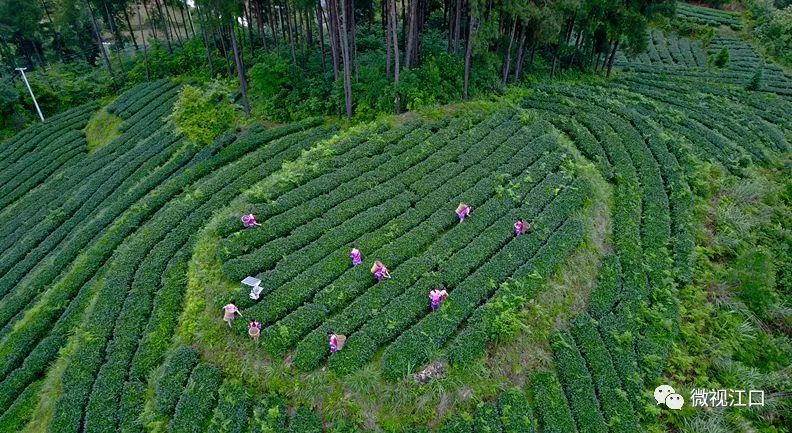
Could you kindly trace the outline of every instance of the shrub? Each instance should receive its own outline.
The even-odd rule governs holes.
[[[226,380],[219,389],[218,405],[214,408],[214,413],[206,433],[244,433],[247,427],[250,409],[252,404],[252,400],[244,384],[234,380]]]
[[[542,433],[573,433],[577,431],[568,403],[555,374],[551,372],[543,372],[534,374],[531,383],[531,390],[533,403]]]
[[[250,421],[251,433],[286,433],[287,411],[285,400],[281,397],[276,395],[265,395],[253,410],[253,415]]]
[[[716,67],[722,68],[726,66],[729,62],[730,56],[730,52],[728,48],[724,47],[719,51],[714,60],[713,63]]]
[[[289,423],[288,433],[322,433],[322,425],[321,420],[316,413],[309,408],[304,406],[299,406]]]
[[[233,126],[235,122],[235,111],[231,104],[228,90],[219,81],[213,81],[206,90],[188,85],[184,86],[180,92],[169,119],[173,121],[177,131],[183,134],[187,139],[196,144],[207,145],[211,144],[219,135]]]
[[[501,393],[498,403],[503,433],[536,433],[536,430],[533,418],[533,411],[525,393],[518,388],[509,388]]]
[[[747,90],[751,90],[753,91],[760,90],[762,86],[763,81],[764,69],[760,66],[752,76],[746,87]]]
[[[469,414],[464,413],[462,414],[454,414],[442,424],[438,431],[440,433],[473,433],[473,427]]]
[[[478,404],[473,421],[473,433],[501,433],[502,430],[500,420],[498,415],[498,411],[494,404],[482,402]]]
[[[169,424],[169,433],[197,433],[202,432],[211,414],[217,398],[217,391],[221,381],[220,374],[216,367],[204,362],[197,365],[190,376],[189,382],[177,405],[175,413]]]
[[[198,361],[198,356],[196,351],[188,346],[180,346],[171,355],[163,366],[160,378],[157,382],[155,388],[155,403],[157,411],[161,414],[167,416],[173,413],[179,398],[194,366]]]
[[[775,285],[775,267],[770,253],[762,248],[757,250],[746,250],[739,255],[731,271],[731,279],[736,288],[738,295],[757,316],[763,318],[769,318],[772,314],[770,307],[778,303],[778,294],[774,291]]]
[[[601,414],[591,377],[586,367],[585,361],[578,350],[572,337],[565,331],[559,331],[551,337],[551,345],[558,375],[564,388],[574,418],[581,432],[590,432],[607,433],[608,428]]]

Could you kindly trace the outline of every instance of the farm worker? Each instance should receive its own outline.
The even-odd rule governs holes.
[[[514,223],[515,236],[518,236],[527,232],[531,230],[532,226],[532,222],[530,222],[526,223],[523,219],[519,219]]]
[[[431,307],[432,311],[436,311],[439,307],[441,303],[444,299],[448,297],[447,291],[444,287],[440,289],[434,289],[429,292],[429,298],[431,302]]]
[[[468,216],[469,216],[472,209],[469,205],[461,201],[455,211],[461,223]]]
[[[241,217],[241,220],[245,228],[251,228],[256,226],[260,226],[260,224],[256,222],[256,221],[255,217],[253,213],[247,213]]]
[[[341,335],[336,335],[331,329],[328,333],[329,339],[329,347],[331,353],[335,353],[343,348],[347,336]]]
[[[224,313],[223,320],[227,322],[230,328],[232,325],[232,323],[236,316],[234,315],[238,314],[242,317],[242,314],[235,304],[233,299],[231,302],[223,307]]]
[[[361,264],[362,262],[361,253],[359,249],[358,250],[354,244],[349,254],[349,255],[352,260],[352,265],[355,267]]]
[[[388,270],[381,261],[377,260],[372,267],[371,271],[374,275],[376,281],[380,281],[384,278],[391,278]]]
[[[257,344],[259,339],[261,328],[262,330],[262,324],[259,322],[254,318],[248,325],[248,333],[253,339]]]

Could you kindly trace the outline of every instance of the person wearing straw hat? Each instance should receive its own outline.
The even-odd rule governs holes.
[[[346,336],[334,333],[333,330],[328,331],[330,352],[335,353],[341,350],[345,344]]]
[[[263,325],[254,318],[248,325],[248,332],[249,336],[253,339],[255,343],[258,343],[262,326]]]

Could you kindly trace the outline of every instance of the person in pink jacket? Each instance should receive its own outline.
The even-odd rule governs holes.
[[[432,311],[436,311],[439,307],[442,301],[448,297],[448,294],[445,288],[441,288],[439,289],[434,289],[429,292],[430,306]]]
[[[254,341],[256,343],[258,343],[262,326],[263,325],[254,318],[248,325],[248,333]]]
[[[236,315],[242,316],[241,312],[235,304],[233,300],[228,304],[223,307],[224,315],[223,320],[227,322],[230,328],[232,325],[232,323],[236,317]]]
[[[460,222],[464,221],[466,217],[470,215],[472,208],[471,206],[461,201],[455,211],[458,217]]]
[[[250,228],[260,226],[259,222],[258,224],[253,213],[248,213],[244,215],[241,218],[242,223],[245,228]]]
[[[374,275],[375,280],[378,282],[385,278],[389,279],[391,277],[388,270],[381,261],[377,260],[372,267],[371,271]]]
[[[522,219],[518,219],[514,224],[514,226],[515,236],[519,236],[526,233],[530,231],[532,227],[532,223],[531,222],[527,222],[527,223]]]
[[[355,267],[361,264],[362,264],[361,252],[360,251],[354,244],[349,254],[349,255],[352,260],[352,264],[354,268]]]

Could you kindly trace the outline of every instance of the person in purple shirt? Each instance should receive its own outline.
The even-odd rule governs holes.
[[[242,223],[245,228],[250,228],[260,226],[259,222],[258,224],[253,213],[248,213],[244,215],[241,218]]]
[[[532,222],[527,222],[527,223],[522,219],[518,219],[514,224],[514,226],[515,236],[519,236],[526,233],[531,230],[532,226]]]
[[[430,306],[432,311],[436,311],[439,307],[442,301],[448,297],[448,294],[445,288],[441,288],[439,289],[434,289],[429,292]]]
[[[248,325],[248,333],[254,341],[256,343],[258,343],[262,326],[263,325],[254,318]]]
[[[464,221],[466,217],[470,215],[472,208],[471,206],[461,201],[455,211],[458,217],[460,222]]]
[[[372,267],[371,271],[374,275],[375,280],[378,282],[385,278],[391,278],[388,270],[381,261],[377,260]]]
[[[362,264],[361,252],[360,251],[354,244],[349,254],[349,256],[352,260],[352,264],[354,268],[355,267],[361,264]]]

